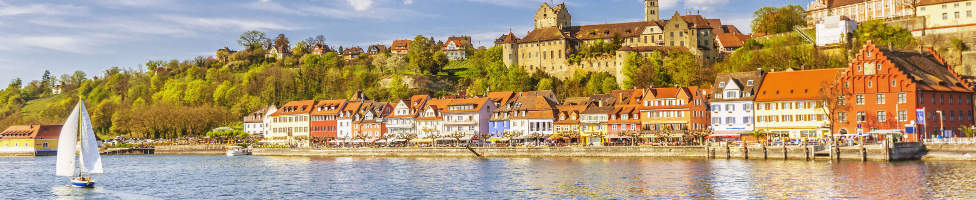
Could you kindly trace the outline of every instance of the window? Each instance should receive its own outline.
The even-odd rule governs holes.
[[[866,120],[866,113],[863,111],[857,111],[857,117],[856,115],[857,119],[857,122],[865,122]]]
[[[892,80],[891,83],[891,87],[897,87],[897,81],[896,80]]]
[[[860,94],[856,95],[856,104],[859,105],[864,105],[865,101],[865,98],[863,94]]]
[[[867,83],[867,87],[870,88],[874,87],[873,86],[873,81],[868,81]]]
[[[719,87],[725,87],[725,82],[720,82],[719,85]]]
[[[839,95],[837,98],[837,104],[841,106],[845,105],[846,103],[846,97],[843,95]]]
[[[877,97],[876,99],[876,103],[880,105],[885,104],[885,94],[877,94],[876,97]]]
[[[897,120],[900,122],[904,122],[908,120],[908,114],[906,110],[899,110],[898,113]]]
[[[743,110],[748,111],[752,109],[752,104],[748,103],[744,104],[743,105]]]
[[[743,117],[742,123],[747,124],[753,123],[752,122],[752,121],[751,117]]]
[[[749,86],[753,86],[754,82],[753,80],[748,80],[746,85]]]
[[[907,103],[907,96],[905,92],[900,92],[899,91],[897,99],[898,97],[897,103],[899,104],[903,104]]]
[[[948,13],[943,13],[942,15],[942,19],[945,20],[949,19],[948,18]],[[945,6],[944,4],[943,6]]]
[[[735,122],[735,118],[733,117],[727,117],[726,119],[726,123],[730,124],[734,124]]]
[[[876,111],[877,117],[877,122],[886,122],[886,111]]]

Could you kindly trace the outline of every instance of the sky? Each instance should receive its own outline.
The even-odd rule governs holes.
[[[566,3],[575,25],[639,21],[643,19],[643,0],[376,0],[219,0],[207,1],[185,0],[98,0],[74,1],[0,0],[0,69],[0,84],[5,85],[15,78],[21,78],[26,82],[39,79],[45,70],[50,70],[53,75],[68,74],[81,69],[90,77],[102,74],[104,70],[113,67],[141,70],[146,62],[152,60],[191,59],[198,56],[213,56],[217,48],[242,49],[236,42],[242,32],[249,30],[259,30],[271,37],[284,33],[293,43],[308,37],[324,34],[327,44],[334,47],[366,46],[372,44],[384,44],[388,46],[396,39],[410,39],[419,34],[442,40],[454,35],[471,35],[475,46],[491,46],[494,39],[510,31],[521,37],[532,28],[534,13],[543,2]],[[721,18],[724,24],[731,24],[748,33],[753,12],[762,6],[808,5],[811,0],[660,0],[662,18],[669,18],[675,12],[700,14],[707,18]]]

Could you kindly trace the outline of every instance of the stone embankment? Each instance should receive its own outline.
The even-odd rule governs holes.
[[[216,154],[225,154],[225,149],[226,145],[220,144],[195,144],[191,145],[177,145],[155,146],[155,154],[199,154],[203,155]]]
[[[925,160],[949,160],[972,161],[976,161],[976,145],[972,144],[926,144],[927,154],[920,159]]]

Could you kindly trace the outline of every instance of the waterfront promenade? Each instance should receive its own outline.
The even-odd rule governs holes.
[[[669,158],[719,159],[782,160],[865,160],[878,161],[901,160],[915,160],[923,158],[930,160],[976,160],[976,147],[953,147],[941,144],[936,151],[927,150],[917,143],[900,143],[890,146],[886,151],[884,145],[850,146],[838,147],[832,155],[828,148],[821,146],[769,146],[755,145],[740,146],[715,144],[706,146],[578,146],[553,147],[537,146],[519,147],[472,147],[482,157],[528,157],[532,158],[549,157],[624,157]],[[478,157],[465,147],[371,147],[369,148],[254,148],[254,155],[267,156],[347,157]],[[157,146],[155,154],[223,154],[223,145],[174,145],[172,146]]]

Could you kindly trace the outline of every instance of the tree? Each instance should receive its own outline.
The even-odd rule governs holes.
[[[266,41],[265,33],[255,30],[251,30],[243,33],[238,41],[238,44],[248,49],[261,49],[262,42]]]
[[[289,49],[290,45],[288,38],[283,34],[279,34],[274,40],[273,42],[274,47],[280,51],[284,51],[280,53],[286,53],[291,50]]]
[[[407,55],[408,59],[408,66],[414,69],[420,70],[426,74],[431,75],[437,74],[439,71],[437,64],[437,62],[434,57],[434,53],[432,50],[432,41],[421,35],[417,35],[410,43]]]
[[[958,65],[962,65],[963,63],[963,53],[964,51],[968,51],[970,49],[964,41],[958,38],[954,38],[950,39],[950,47],[956,51],[958,52],[958,54],[959,60]]]
[[[834,135],[836,131],[834,122],[843,121],[847,120],[840,117],[846,118],[846,116],[839,116],[839,113],[845,113],[848,109],[850,104],[847,99],[851,96],[851,89],[846,86],[840,78],[842,73],[840,73],[830,81],[821,83],[821,88],[817,99],[820,105],[817,109],[822,109],[828,120],[826,120],[831,134],[831,138],[836,146],[836,141]]]
[[[507,78],[507,82],[508,90],[517,91],[519,92],[524,91],[528,91],[533,88],[531,82],[528,72],[526,72],[524,68],[516,65],[512,65],[512,66],[508,68]]]
[[[875,45],[882,46],[891,46],[892,48],[901,49],[907,48],[915,42],[913,37],[910,31],[904,28],[890,25],[881,20],[871,20],[860,23],[854,33],[854,52],[858,52],[863,45],[868,41],[872,41]]]
[[[754,18],[752,22],[752,26],[753,32],[762,35],[767,35],[792,31],[795,26],[806,24],[806,13],[804,7],[797,5],[789,5],[782,7],[764,7],[754,12]]]
[[[408,97],[409,93],[409,89],[406,83],[402,80],[401,76],[395,74],[390,82],[390,96],[391,100],[399,100]]]
[[[553,90],[554,88],[554,84],[552,79],[548,78],[542,78],[538,83],[536,90]]]

